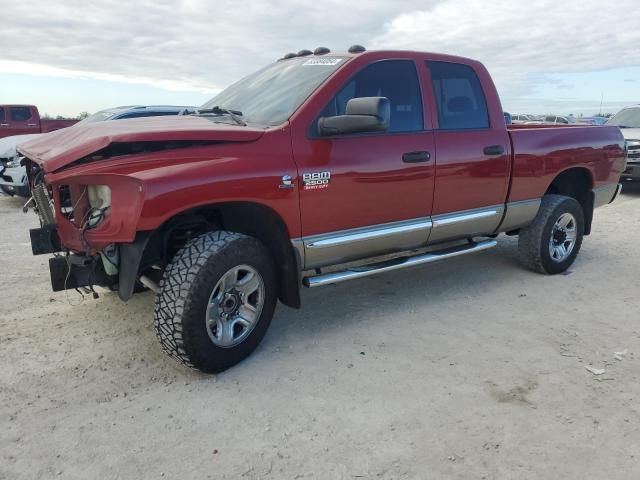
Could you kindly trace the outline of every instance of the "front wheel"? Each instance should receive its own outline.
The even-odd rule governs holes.
[[[164,272],[160,285],[160,291],[156,298],[154,312],[156,333],[164,350],[171,356],[185,364],[207,373],[216,373],[227,369],[247,357],[261,341],[272,319],[277,297],[275,271],[268,249],[256,239],[233,232],[218,231],[202,235],[188,242],[175,256]]]
[[[540,208],[533,222],[519,232],[519,254],[521,261],[527,268],[541,273],[554,274],[566,271],[573,263],[581,247],[584,231],[584,215],[582,207],[574,198],[558,195],[544,195]]]

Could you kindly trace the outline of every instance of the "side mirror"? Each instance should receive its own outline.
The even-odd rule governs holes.
[[[385,131],[388,129],[390,120],[390,101],[385,97],[361,97],[352,99],[347,102],[345,115],[329,117],[321,117],[318,121],[318,128],[321,136],[327,136],[354,133]]]

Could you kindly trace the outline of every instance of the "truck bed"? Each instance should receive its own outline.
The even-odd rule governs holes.
[[[518,125],[508,125],[508,130],[513,154],[512,179],[508,202],[526,200],[538,197],[545,191],[559,172],[572,168],[583,168],[589,171],[591,175],[593,188],[603,185],[617,183],[624,168],[624,139],[619,129],[612,126],[596,126]]]

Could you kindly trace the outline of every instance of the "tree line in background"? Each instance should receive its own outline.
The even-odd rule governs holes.
[[[57,115],[59,116],[54,116],[47,113],[44,113],[41,117],[41,119],[48,120],[82,120],[86,118],[90,115],[88,112],[84,111],[74,117],[65,116]]]

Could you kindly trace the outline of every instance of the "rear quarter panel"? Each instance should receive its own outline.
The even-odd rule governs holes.
[[[508,202],[541,198],[557,175],[566,170],[575,167],[585,167],[591,174],[592,188],[613,183],[618,183],[625,164],[624,139],[618,127],[588,126],[526,126],[509,127],[514,158],[512,182]]]

